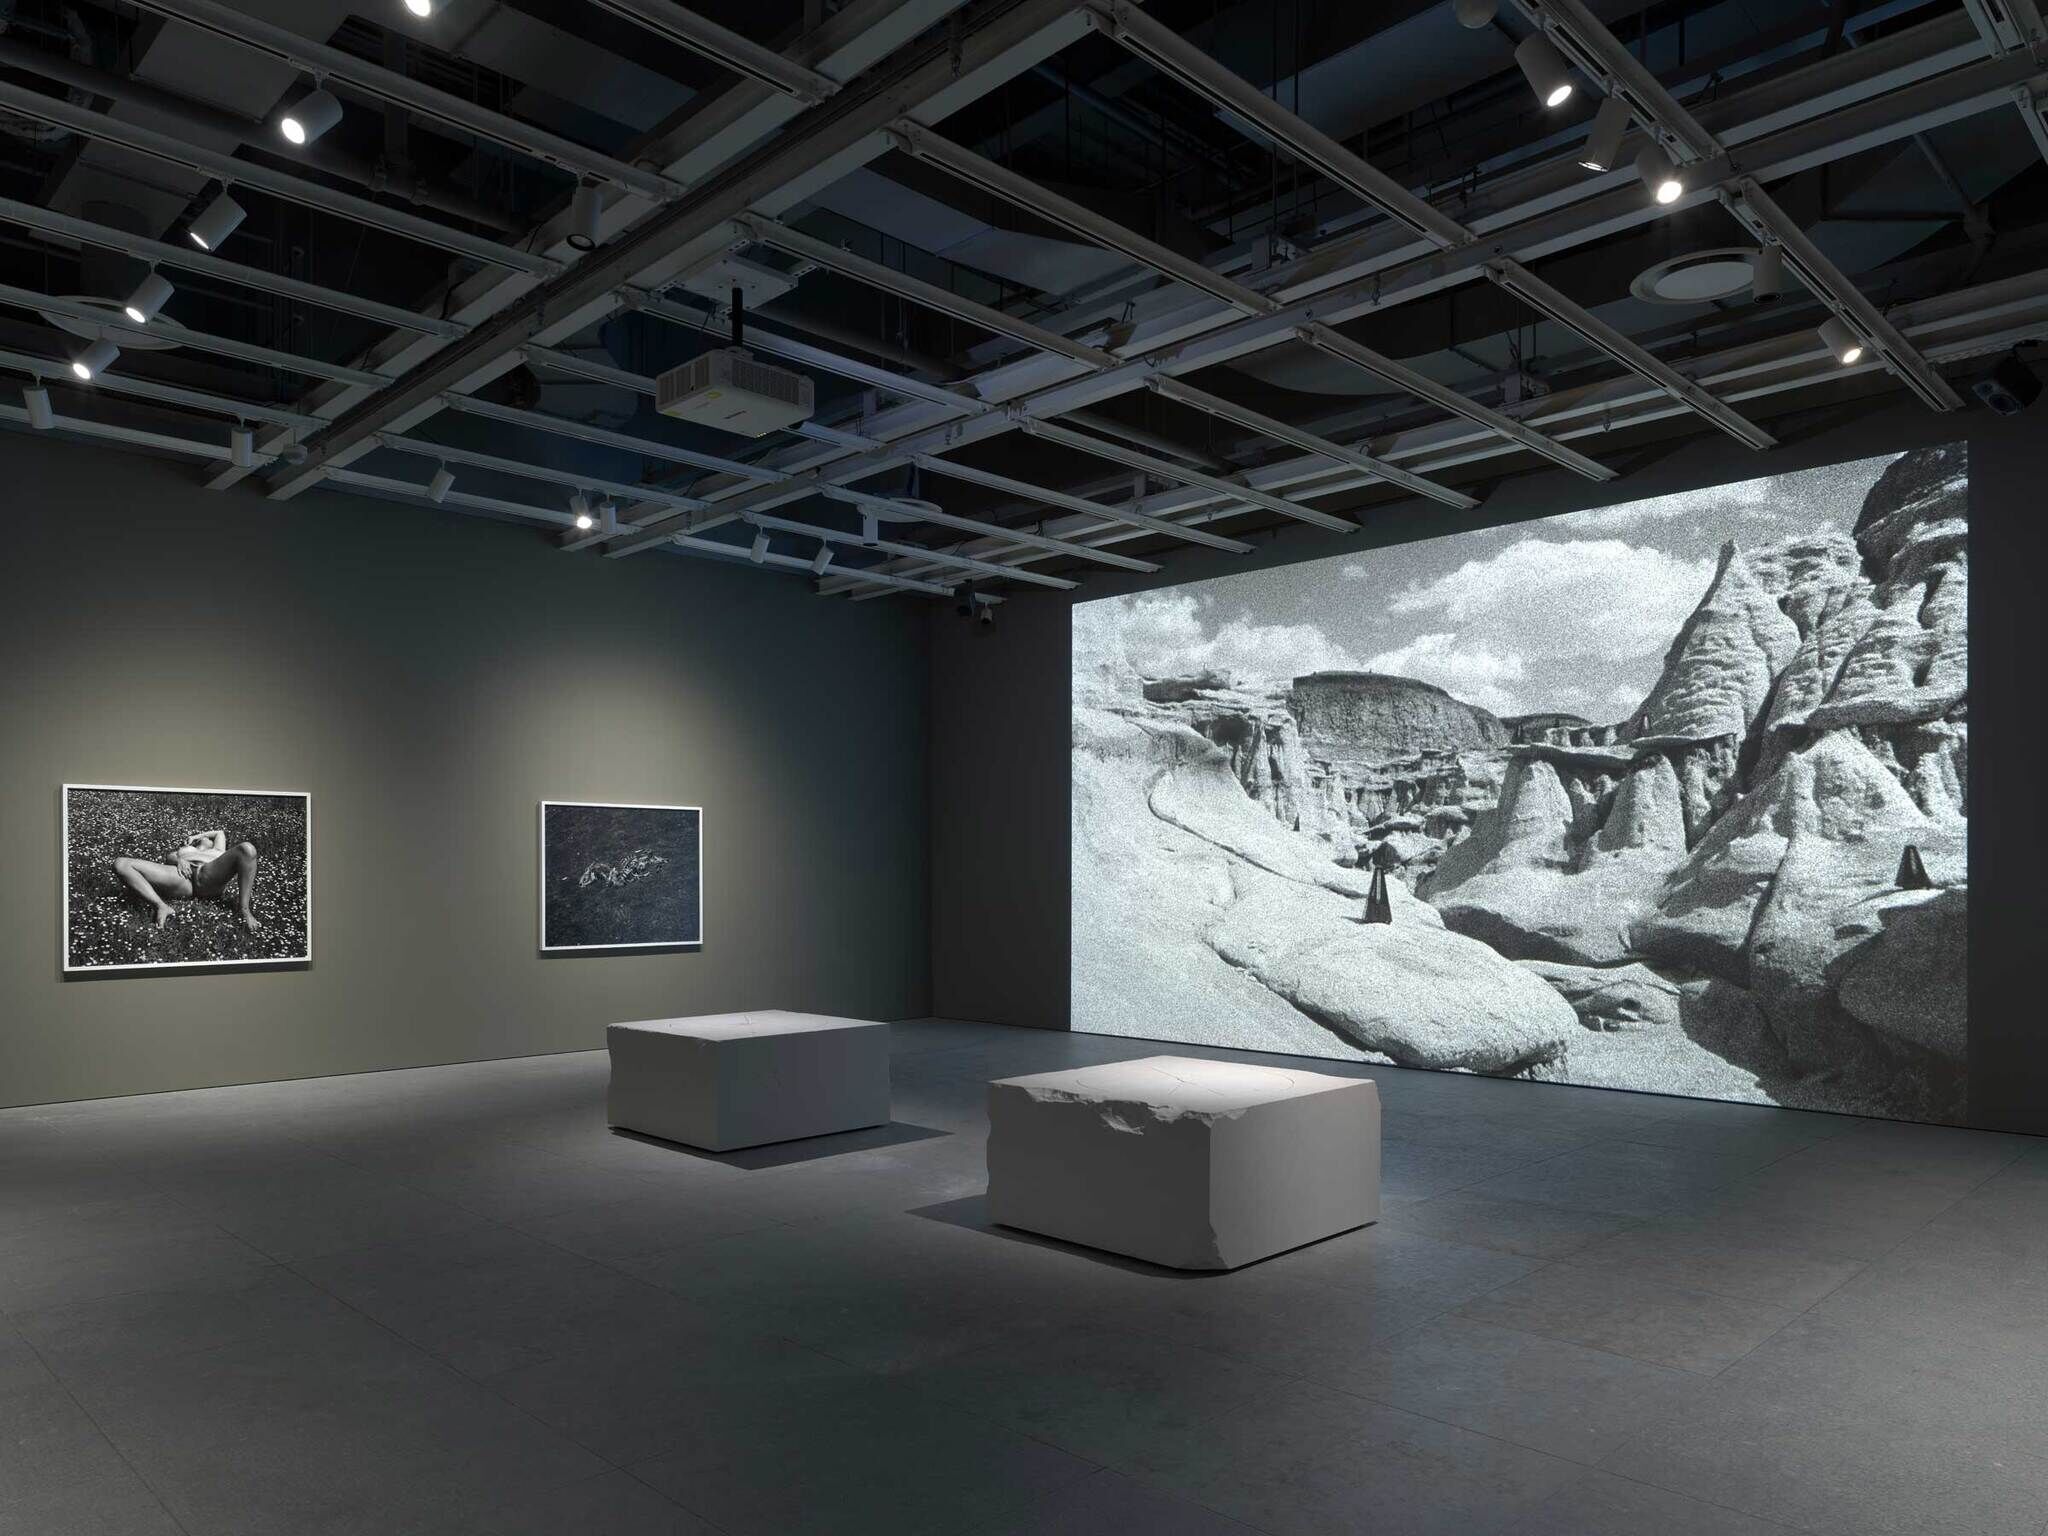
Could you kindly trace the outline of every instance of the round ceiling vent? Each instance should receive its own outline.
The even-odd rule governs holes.
[[[1692,252],[1665,260],[1640,273],[1630,286],[1635,297],[1649,302],[1677,305],[1699,305],[1733,297],[1749,289],[1752,279],[1754,251],[1746,247],[1731,247]]]
[[[39,311],[43,319],[58,328],[89,341],[108,340],[125,350],[162,350],[176,348],[180,343],[159,333],[152,334],[126,322],[119,302],[94,295],[63,295],[70,302],[106,311],[110,324],[102,325],[70,315],[47,311]]]

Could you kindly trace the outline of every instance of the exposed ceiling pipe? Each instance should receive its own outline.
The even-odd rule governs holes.
[[[138,79],[120,75],[0,36],[0,65],[35,74],[78,91],[141,108],[199,136],[202,143],[224,135],[241,144],[267,147],[271,136],[268,124],[197,102]],[[294,160],[372,191],[381,192],[503,234],[523,233],[503,211],[493,209],[454,189],[429,186],[412,175],[346,151],[329,141],[295,154]]]

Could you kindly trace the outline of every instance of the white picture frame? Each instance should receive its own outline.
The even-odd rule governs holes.
[[[703,874],[704,868],[703,807],[694,805],[554,799],[540,800],[537,815],[538,886],[537,891],[537,942],[541,954],[603,953],[642,950],[699,949],[704,942]],[[682,893],[687,895],[687,919],[674,935],[621,937],[622,929],[607,937],[594,937],[586,932],[550,932],[550,907],[549,814],[551,810],[636,813],[682,817],[694,866]],[[588,862],[577,878],[589,884],[591,870],[608,867]],[[566,921],[558,926],[572,930],[578,925]],[[677,894],[676,886],[669,885],[670,894]]]
[[[66,782],[60,786],[60,963],[63,974],[126,973],[161,970],[240,970],[247,967],[310,966],[313,954],[313,817],[311,792],[295,790],[140,785]],[[292,953],[277,955],[223,952],[209,957],[168,959],[130,958],[77,959],[73,951],[89,944],[77,931],[91,915],[87,904],[105,905],[105,892],[87,893],[74,884],[74,818],[82,808],[73,803],[79,795],[134,795],[298,802],[303,829],[301,887],[296,891],[303,917],[281,930],[299,939]],[[130,851],[138,855],[164,852],[153,846],[139,846]],[[101,945],[102,950],[131,947],[146,956],[147,946]],[[232,820],[233,807],[224,806],[218,820]]]

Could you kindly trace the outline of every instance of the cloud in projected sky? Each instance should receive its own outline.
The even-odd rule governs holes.
[[[1080,604],[1074,609],[1076,658],[1096,644],[1114,644],[1140,673],[1153,678],[1217,670],[1252,685],[1275,684],[1319,670],[1372,670],[1413,677],[1503,716],[1561,710],[1604,723],[1625,718],[1647,695],[1668,648],[1710,583],[1724,541],[1749,550],[1825,526],[1849,532],[1865,493],[1893,455],[1379,548],[1338,559],[1275,566],[1133,596]]]

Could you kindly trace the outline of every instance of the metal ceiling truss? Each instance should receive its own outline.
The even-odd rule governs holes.
[[[1958,293],[1946,293],[1901,308],[1899,322],[1936,361],[1956,361],[2005,350],[2018,341],[2048,336],[2048,273],[2035,273]],[[1883,365],[1873,359],[1844,369],[1804,331],[1697,361],[1698,369],[1731,400],[1767,399],[1833,380],[1880,372]],[[1539,421],[1563,438],[1581,439],[1639,427],[1688,409],[1656,384],[1631,378],[1588,385],[1547,397]],[[1439,470],[1496,459],[1511,450],[1496,438],[1455,422],[1412,433],[1394,452],[1423,469]],[[1313,497],[1347,493],[1370,484],[1362,475],[1331,476],[1327,468],[1306,458],[1272,467],[1274,484],[1292,486],[1296,496]],[[1051,525],[1053,533],[1117,541],[1135,536],[1124,528],[1084,528],[1077,519]],[[1180,515],[1198,517],[1225,516],[1227,510],[1191,491],[1173,494]],[[969,552],[1013,559],[1033,559],[993,540]],[[825,591],[845,590],[826,580]]]
[[[86,137],[210,175],[227,187],[246,186],[296,204],[320,210],[465,257],[533,275],[547,276],[561,270],[564,263],[487,239],[251,161],[201,147],[108,114],[77,107],[67,99],[0,81],[0,107],[34,117]]]
[[[1579,0],[1514,0],[1519,9],[1607,94],[1625,100],[1635,120],[1654,135],[1678,165],[1708,165],[1723,202],[1754,238],[1783,250],[1788,265],[1820,303],[1864,338],[1893,374],[1932,410],[1960,409],[1961,398],[1846,275],[1840,271],[1762,189],[1755,174],[1721,171],[1718,164],[1729,159],[1724,147]]]
[[[839,82],[667,0],[593,0],[601,8],[634,23],[675,44],[717,62],[724,67],[784,93],[804,105],[814,105],[837,93]]]
[[[0,196],[0,219],[59,239],[123,252],[147,263],[195,272],[215,279],[361,318],[389,327],[445,337],[463,335],[467,328],[460,324],[228,260],[185,245],[155,240]]]
[[[347,53],[215,0],[133,0],[141,8],[214,34],[227,42],[276,56],[315,80],[338,83],[550,164],[575,176],[604,182],[662,201],[682,195],[683,185],[666,176],[634,166]]]
[[[390,382],[384,376],[344,365],[332,364],[242,341],[191,330],[159,317],[145,325],[135,325],[117,310],[78,300],[0,284],[0,304],[86,322],[118,345],[123,337],[135,337],[138,342],[159,341],[330,381],[354,383],[374,387]]]
[[[1080,585],[1076,581],[954,553],[950,550],[908,545],[878,537],[870,539],[863,535],[782,518],[763,513],[748,513],[742,521],[760,529],[792,533],[824,542],[868,548],[953,568],[1059,589],[1072,589]]]
[[[765,201],[794,200],[842,175],[886,147],[879,134],[908,107],[941,113],[986,87],[985,70],[1006,76],[1026,57],[1058,47],[1079,24],[1061,30],[1069,9],[1063,0],[985,0],[951,38],[927,37],[903,57],[808,113],[806,128],[782,135],[709,176],[687,196],[646,217],[550,284],[522,295],[466,337],[445,345],[386,388],[340,411],[333,424],[311,441],[308,462],[274,481],[271,494],[285,497],[315,482],[326,468],[346,463],[382,430],[402,429],[437,409],[444,391],[467,392],[506,370],[524,346],[570,336],[618,308],[621,285],[662,286],[728,239],[730,219]],[[876,7],[847,9],[835,21],[871,20]]]
[[[1355,525],[1296,500],[1385,483],[1461,506],[1472,499],[1419,474],[1528,448],[1593,479],[1613,472],[1559,442],[1690,409],[1753,447],[1771,438],[1707,389],[1730,378],[1697,361],[1683,374],[1597,320],[1520,264],[1670,212],[1643,209],[1635,189],[1547,164],[1479,189],[1460,224],[1122,0],[1072,10],[1052,0],[970,4],[949,37],[842,90],[959,0],[866,0],[801,40],[802,63],[750,44],[748,79],[705,107],[660,172],[629,166],[206,0],[139,0],[143,5],[624,191],[606,210],[609,244],[581,262],[558,241],[534,255],[1,83],[0,106],[510,270],[477,275],[440,320],[184,252],[110,231],[97,243],[416,332],[373,351],[375,370],[322,363],[154,321],[152,336],[329,381],[335,387],[295,412],[124,378],[125,393],[313,435],[304,463],[278,464],[273,496],[323,481],[430,501],[426,487],[347,470],[350,459],[379,445],[637,498],[643,523],[573,540],[619,555],[658,545],[747,560],[749,549],[701,536],[733,518],[761,522],[768,506],[816,494],[978,535],[983,543],[946,551],[891,544],[900,561],[1001,568],[1058,555],[1149,571],[1158,565],[1100,547],[1153,532],[1241,551],[1252,546],[1194,526],[1256,506],[1331,528]],[[897,395],[904,403],[850,433],[818,424],[806,464],[728,460],[468,397],[523,356],[647,394],[653,382],[555,348],[621,306],[704,329],[701,312],[658,296],[734,232],[1008,337],[1032,350],[956,387],[925,384],[797,340],[755,332],[749,344]],[[950,142],[927,127],[1030,55],[1052,52],[1092,25],[1389,218],[1269,274],[1266,293],[1159,246]],[[1732,119],[1744,102],[1780,101],[1716,137],[1647,74],[1577,0],[1516,0],[1516,4],[1691,169],[1685,207],[1718,195],[1758,238],[1777,241],[1797,274],[1920,398],[1941,409],[1961,402],[1919,351],[1787,220],[1759,183],[2041,90],[2041,20],[2032,0],[1970,0],[1990,58],[1973,66],[1897,37],[1704,108]],[[891,142],[1201,295],[1136,329],[1113,354],[814,241],[774,217]],[[1574,419],[1553,396],[1526,423],[1489,409],[1341,335],[1335,324],[1479,276],[1515,293],[1649,385],[1590,384],[1570,397],[1606,399],[1597,423]],[[1341,445],[1204,392],[1178,377],[1296,337],[1460,418],[1409,432],[1375,455]],[[1054,424],[1051,418],[1142,387],[1308,453],[1223,480]],[[687,497],[438,446],[403,434],[441,408],[468,412],[730,476]],[[1117,506],[961,465],[939,455],[1017,428],[1167,480],[1170,489]],[[1074,513],[1050,527],[1010,528],[860,489],[851,483],[909,463]],[[720,30],[659,0],[599,0],[702,54],[719,58]],[[886,568],[831,568],[820,589],[946,593],[950,586]],[[61,428],[220,461],[227,447],[61,417]],[[0,286],[0,302],[92,321],[113,339],[136,328],[98,308]],[[566,511],[449,490],[445,503],[566,527]],[[1782,366],[1763,383],[1725,392],[1727,399],[1764,397],[1813,381]],[[821,101],[791,133],[734,159],[740,144]],[[43,360],[0,352],[0,366],[56,374]],[[862,542],[843,533],[787,524],[827,543]],[[48,234],[65,217],[20,206]],[[763,564],[811,569],[771,551]]]
[[[1487,242],[1455,252],[1417,247],[1404,230],[1365,234],[1274,274],[1274,292],[1294,298],[1288,309],[1271,316],[1247,318],[1235,306],[1202,322],[1177,311],[1158,318],[1151,329],[1168,339],[1143,364],[1128,362],[1114,373],[1076,381],[1043,381],[1045,369],[1028,361],[1001,364],[973,383],[979,392],[1010,400],[1012,407],[1053,414],[1139,387],[1155,372],[1190,370],[1247,355],[1292,335],[1294,324],[1318,312],[1342,320],[1442,290],[1480,274],[1485,262],[1506,254],[1526,260],[1549,255],[1663,216],[1667,210],[1647,205],[1632,177],[1590,178],[1576,166],[1553,164],[1505,179],[1480,225],[1490,231]],[[1744,157],[1764,175],[1786,175],[2005,104],[2014,81],[2033,78],[2040,66],[2023,57],[1968,63],[1979,50],[1965,40],[1968,28],[1938,22],[1726,99],[1718,108],[1732,120],[1726,140],[1745,144]],[[877,422],[896,450],[942,443],[962,430],[909,430]],[[1172,495],[1148,499],[1147,510],[1172,513],[1195,498]],[[1129,350],[1144,351],[1146,327],[1141,326]],[[1745,106],[1756,107],[1754,121],[1736,121]],[[1252,477],[1269,488],[1276,483],[1259,472]],[[1694,204],[1715,195],[1694,192]],[[1815,102],[1828,110],[1814,118]]]

